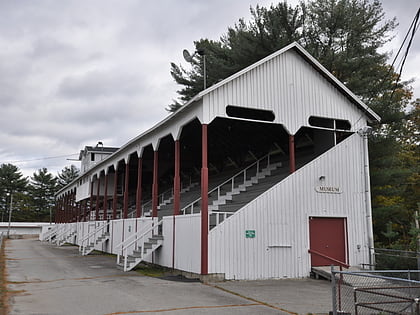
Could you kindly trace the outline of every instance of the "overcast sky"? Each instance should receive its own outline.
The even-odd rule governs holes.
[[[177,86],[169,75],[170,61],[187,66],[182,57],[183,48],[193,51],[193,41],[202,38],[219,39],[221,35],[241,17],[250,20],[249,7],[258,4],[268,7],[273,1],[225,0],[162,0],[158,1],[118,0],[22,0],[18,1],[0,0],[0,163],[11,163],[17,165],[27,177],[43,166],[55,174],[67,165],[80,163],[68,161],[67,158],[78,158],[74,154],[87,145],[94,145],[101,140],[105,146],[121,146],[168,115],[164,108],[176,97]],[[394,40],[386,48],[396,52],[420,4],[420,0],[382,0],[388,18],[396,16],[400,24],[396,31]],[[420,38],[418,33],[406,63],[403,79],[415,78],[414,88],[416,96],[420,98]],[[292,5],[298,1],[288,1]]]

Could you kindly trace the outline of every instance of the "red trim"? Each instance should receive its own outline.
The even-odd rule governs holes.
[[[202,158],[201,181],[201,275],[208,275],[208,157],[208,125],[203,123],[202,128]]]
[[[157,212],[158,202],[158,151],[154,151],[154,155],[153,174],[152,195],[152,217],[156,217],[158,216]]]
[[[104,181],[104,193],[103,206],[104,216],[104,220],[107,220],[108,204],[108,175],[106,172],[105,176]]]
[[[100,196],[100,175],[97,180],[97,192],[96,197],[95,214],[95,220],[99,220],[99,216]]]
[[[83,203],[83,213],[84,211],[83,217],[83,221],[87,221],[87,200],[85,199]]]
[[[118,196],[117,193],[118,175],[118,164],[116,168],[115,169],[114,180],[114,184],[113,201],[113,210],[112,219],[115,220],[117,216],[117,200]]]
[[[125,171],[125,179],[124,192],[123,217],[125,220],[128,216],[128,203],[129,185],[129,161],[126,162]]]
[[[140,156],[138,159],[138,173],[137,182],[136,201],[136,216],[137,218],[141,217],[142,213],[142,207],[141,203],[142,195],[142,159]]]
[[[93,200],[93,179],[91,182],[90,196],[89,203],[89,208],[88,212],[87,221],[90,221],[90,214],[92,210],[93,206],[92,208]]]
[[[176,139],[175,144],[175,162],[174,169],[175,167],[174,178],[174,215],[179,215],[180,211],[180,141]]]
[[[294,135],[289,135],[289,156],[290,164],[289,162],[290,168],[290,173],[291,173],[295,172],[296,168],[295,159],[295,144]]]

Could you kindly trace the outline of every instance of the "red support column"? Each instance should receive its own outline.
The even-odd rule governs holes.
[[[158,216],[157,212],[158,200],[158,151],[154,151],[154,156],[153,175],[152,194],[152,217],[156,217]]]
[[[86,198],[83,202],[83,221],[86,222],[87,220],[87,202]]]
[[[104,216],[104,220],[107,220],[108,204],[108,175],[109,174],[105,173],[104,184],[104,191],[103,206]]]
[[[78,204],[78,212],[77,221],[80,222],[82,221],[82,201],[79,201]]]
[[[203,123],[202,128],[202,158],[201,181],[201,274],[204,275],[208,274],[208,158],[207,160],[208,154],[208,125]]]
[[[99,220],[100,196],[100,174],[97,179],[97,186],[96,195],[95,216],[95,220]]]
[[[117,216],[117,197],[118,199],[117,193],[118,175],[118,164],[116,168],[115,169],[114,180],[114,184],[113,201],[113,208],[112,219],[115,220]]]
[[[71,203],[70,201],[71,207],[71,222],[75,222],[75,216],[76,218],[75,214],[76,210],[75,203],[75,192],[71,192],[70,199]]]
[[[123,217],[125,220],[128,216],[128,210],[129,184],[129,160],[127,160],[125,167],[125,181],[124,190],[123,213]]]
[[[65,207],[64,205],[65,212],[64,210],[65,218],[64,223],[68,223],[69,219],[69,213],[68,215],[69,209],[69,200],[68,193],[66,193],[65,198]]]
[[[294,135],[289,135],[289,159],[290,173],[291,173],[295,172],[296,168],[295,159],[295,146]]]
[[[91,213],[91,212],[93,209],[93,199],[94,183],[92,179],[91,184],[90,194],[89,207],[88,215],[87,221],[90,221]]]
[[[142,207],[141,203],[142,197],[142,159],[140,156],[138,159],[138,174],[137,181],[136,200],[136,217],[139,218],[142,214]]]
[[[175,144],[175,164],[174,169],[175,167],[174,178],[174,215],[179,215],[180,211],[180,141],[176,139]]]

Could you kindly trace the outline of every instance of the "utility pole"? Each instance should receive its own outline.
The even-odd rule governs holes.
[[[13,194],[14,193],[10,192],[10,201],[9,218],[8,225],[7,238],[10,238],[10,234],[11,220],[12,215],[13,199]],[[6,194],[9,195],[9,193]]]

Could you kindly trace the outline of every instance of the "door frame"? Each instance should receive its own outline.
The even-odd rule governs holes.
[[[341,219],[343,220],[344,234],[344,255],[345,259],[344,263],[349,264],[349,255],[348,228],[348,217],[344,216],[332,216],[312,215],[308,215],[307,221],[308,223],[307,227],[308,231],[308,249],[310,249],[311,238],[310,229],[310,222],[311,218],[320,219]],[[312,260],[311,255],[308,251],[309,257],[309,261],[311,268],[312,266]]]

